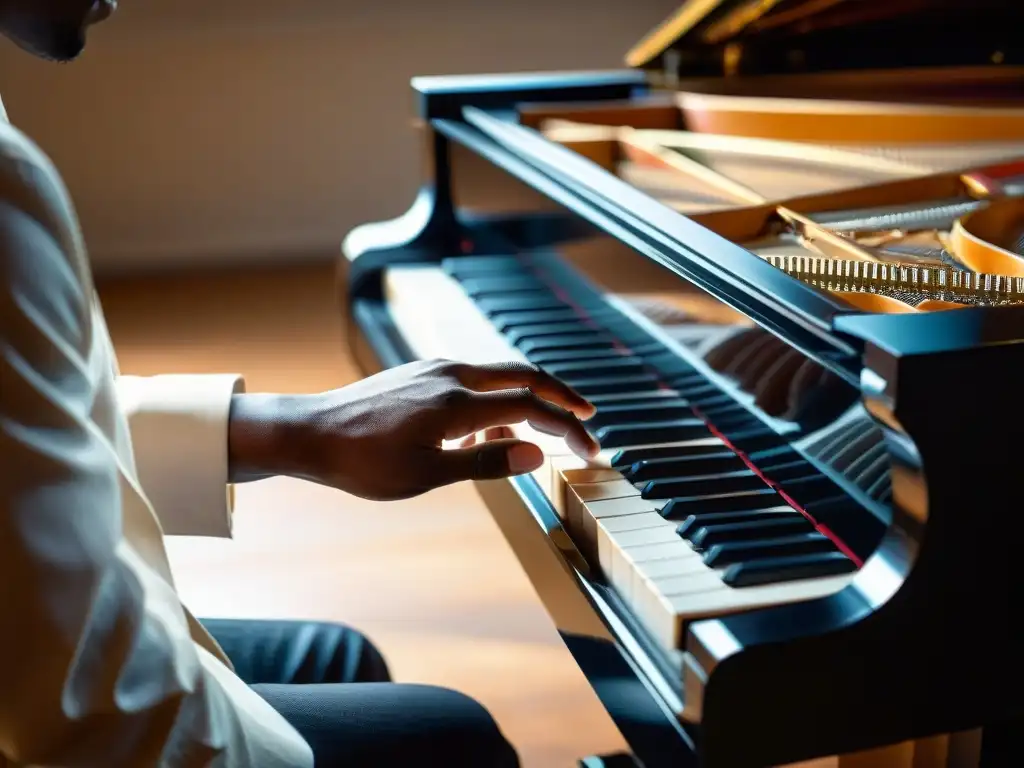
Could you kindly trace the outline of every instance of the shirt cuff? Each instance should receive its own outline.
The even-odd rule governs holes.
[[[232,395],[244,392],[244,379],[238,375],[171,375],[146,377],[123,376],[118,378],[118,395],[129,424],[137,474],[166,534],[220,537],[229,538],[232,532],[233,488],[228,482],[228,430]]]

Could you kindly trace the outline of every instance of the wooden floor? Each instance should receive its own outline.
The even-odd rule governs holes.
[[[382,648],[397,679],[449,686],[474,696],[492,711],[528,768],[573,767],[575,758],[623,747],[620,737],[573,662],[507,544],[470,486],[451,487],[408,502],[376,504],[300,481],[277,479],[238,487],[234,541],[173,538],[169,547],[179,586],[187,604],[200,616],[313,618],[345,622],[363,630]],[[311,392],[341,386],[359,377],[343,347],[333,268],[323,267],[235,276],[160,278],[104,285],[100,291],[123,373],[144,374],[164,372],[241,372],[251,391]]]

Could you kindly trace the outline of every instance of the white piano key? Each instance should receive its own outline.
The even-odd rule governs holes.
[[[663,556],[676,557],[690,548],[677,534],[672,526],[657,528],[625,532],[611,536],[612,544],[610,551],[611,568],[610,573],[606,572],[610,582],[618,589],[621,595],[628,596],[633,570],[637,561],[641,562],[648,558],[659,559]],[[658,547],[669,547],[668,552],[661,552]]]
[[[720,588],[707,591],[697,591],[671,595],[665,595],[653,589],[646,593],[639,592],[632,595],[630,605],[638,617],[660,644],[668,648],[681,648],[684,640],[683,633],[687,624],[692,621],[823,597],[836,593],[849,584],[852,576],[835,576],[754,587],[732,588],[724,585]]]
[[[596,540],[598,561],[603,572],[607,573],[612,564],[613,554],[619,545],[618,540],[620,535],[628,532],[663,528],[667,528],[674,533],[674,525],[668,522],[657,512],[652,510],[635,514],[603,517],[595,520],[596,528]]]
[[[567,525],[570,531],[581,531],[589,540],[594,540],[597,531],[589,520],[594,516],[586,512],[586,507],[591,503],[617,500],[640,499],[640,493],[638,489],[620,476],[617,480],[602,482],[567,485],[565,494],[566,502],[566,515]],[[645,509],[651,509],[649,504]]]
[[[568,523],[567,511],[569,506],[570,485],[622,480],[622,476],[619,472],[608,467],[593,466],[589,463],[576,457],[559,456],[550,458],[550,491],[548,495],[559,517]]]
[[[569,521],[571,535],[581,541],[595,553],[597,552],[598,536],[597,522],[601,520],[652,512],[656,512],[656,508],[652,506],[650,502],[637,495],[623,498],[594,501],[574,507],[576,516]]]
[[[633,569],[629,587],[628,599],[632,600],[634,594],[643,595],[647,592],[655,589],[654,585],[645,582],[651,581],[655,584],[662,579],[673,577],[685,576],[705,572],[707,568],[700,553],[696,552],[683,540],[687,553],[668,559],[649,560],[639,563]]]

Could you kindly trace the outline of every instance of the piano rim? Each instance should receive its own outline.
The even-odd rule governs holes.
[[[528,474],[503,480],[475,481],[473,485],[532,586],[576,664],[630,749],[646,768],[697,768],[699,731],[683,722],[677,713],[683,711],[681,669],[674,675],[667,653],[658,648],[609,586],[596,582],[572,564],[550,531],[565,531],[553,507],[534,478]],[[348,350],[363,376],[419,359],[401,339],[384,301],[356,298],[348,307],[345,338]],[[591,618],[601,623],[613,640],[597,663],[584,650],[568,641],[549,602],[556,598],[534,581],[523,559],[552,557],[566,577],[560,587],[570,585],[588,604]],[[511,541],[493,507],[495,493],[511,492],[515,494],[527,523],[535,525],[541,534],[540,545],[532,546],[528,553]],[[635,716],[638,707],[635,699],[625,702],[614,686],[606,685],[613,676],[618,683],[626,669],[630,686],[644,691],[649,700],[643,704],[661,714],[655,730],[645,718],[622,718],[626,711]],[[598,668],[613,665],[619,669],[611,676]],[[610,659],[617,655],[619,664]]]

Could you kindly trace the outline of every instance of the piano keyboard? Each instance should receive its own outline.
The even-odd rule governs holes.
[[[561,439],[536,432],[527,424],[513,426],[518,437],[540,444],[548,460],[533,474],[583,557],[616,591],[657,643],[669,651],[683,648],[690,621],[828,596],[844,588],[875,543],[859,524],[866,511],[719,383],[616,307],[562,260],[546,256],[450,258],[439,266],[395,267],[385,274],[387,301],[397,328],[417,357],[454,359],[477,364],[507,360],[528,360],[569,384],[598,407],[587,427],[601,443],[602,452],[590,461],[573,455]]]

